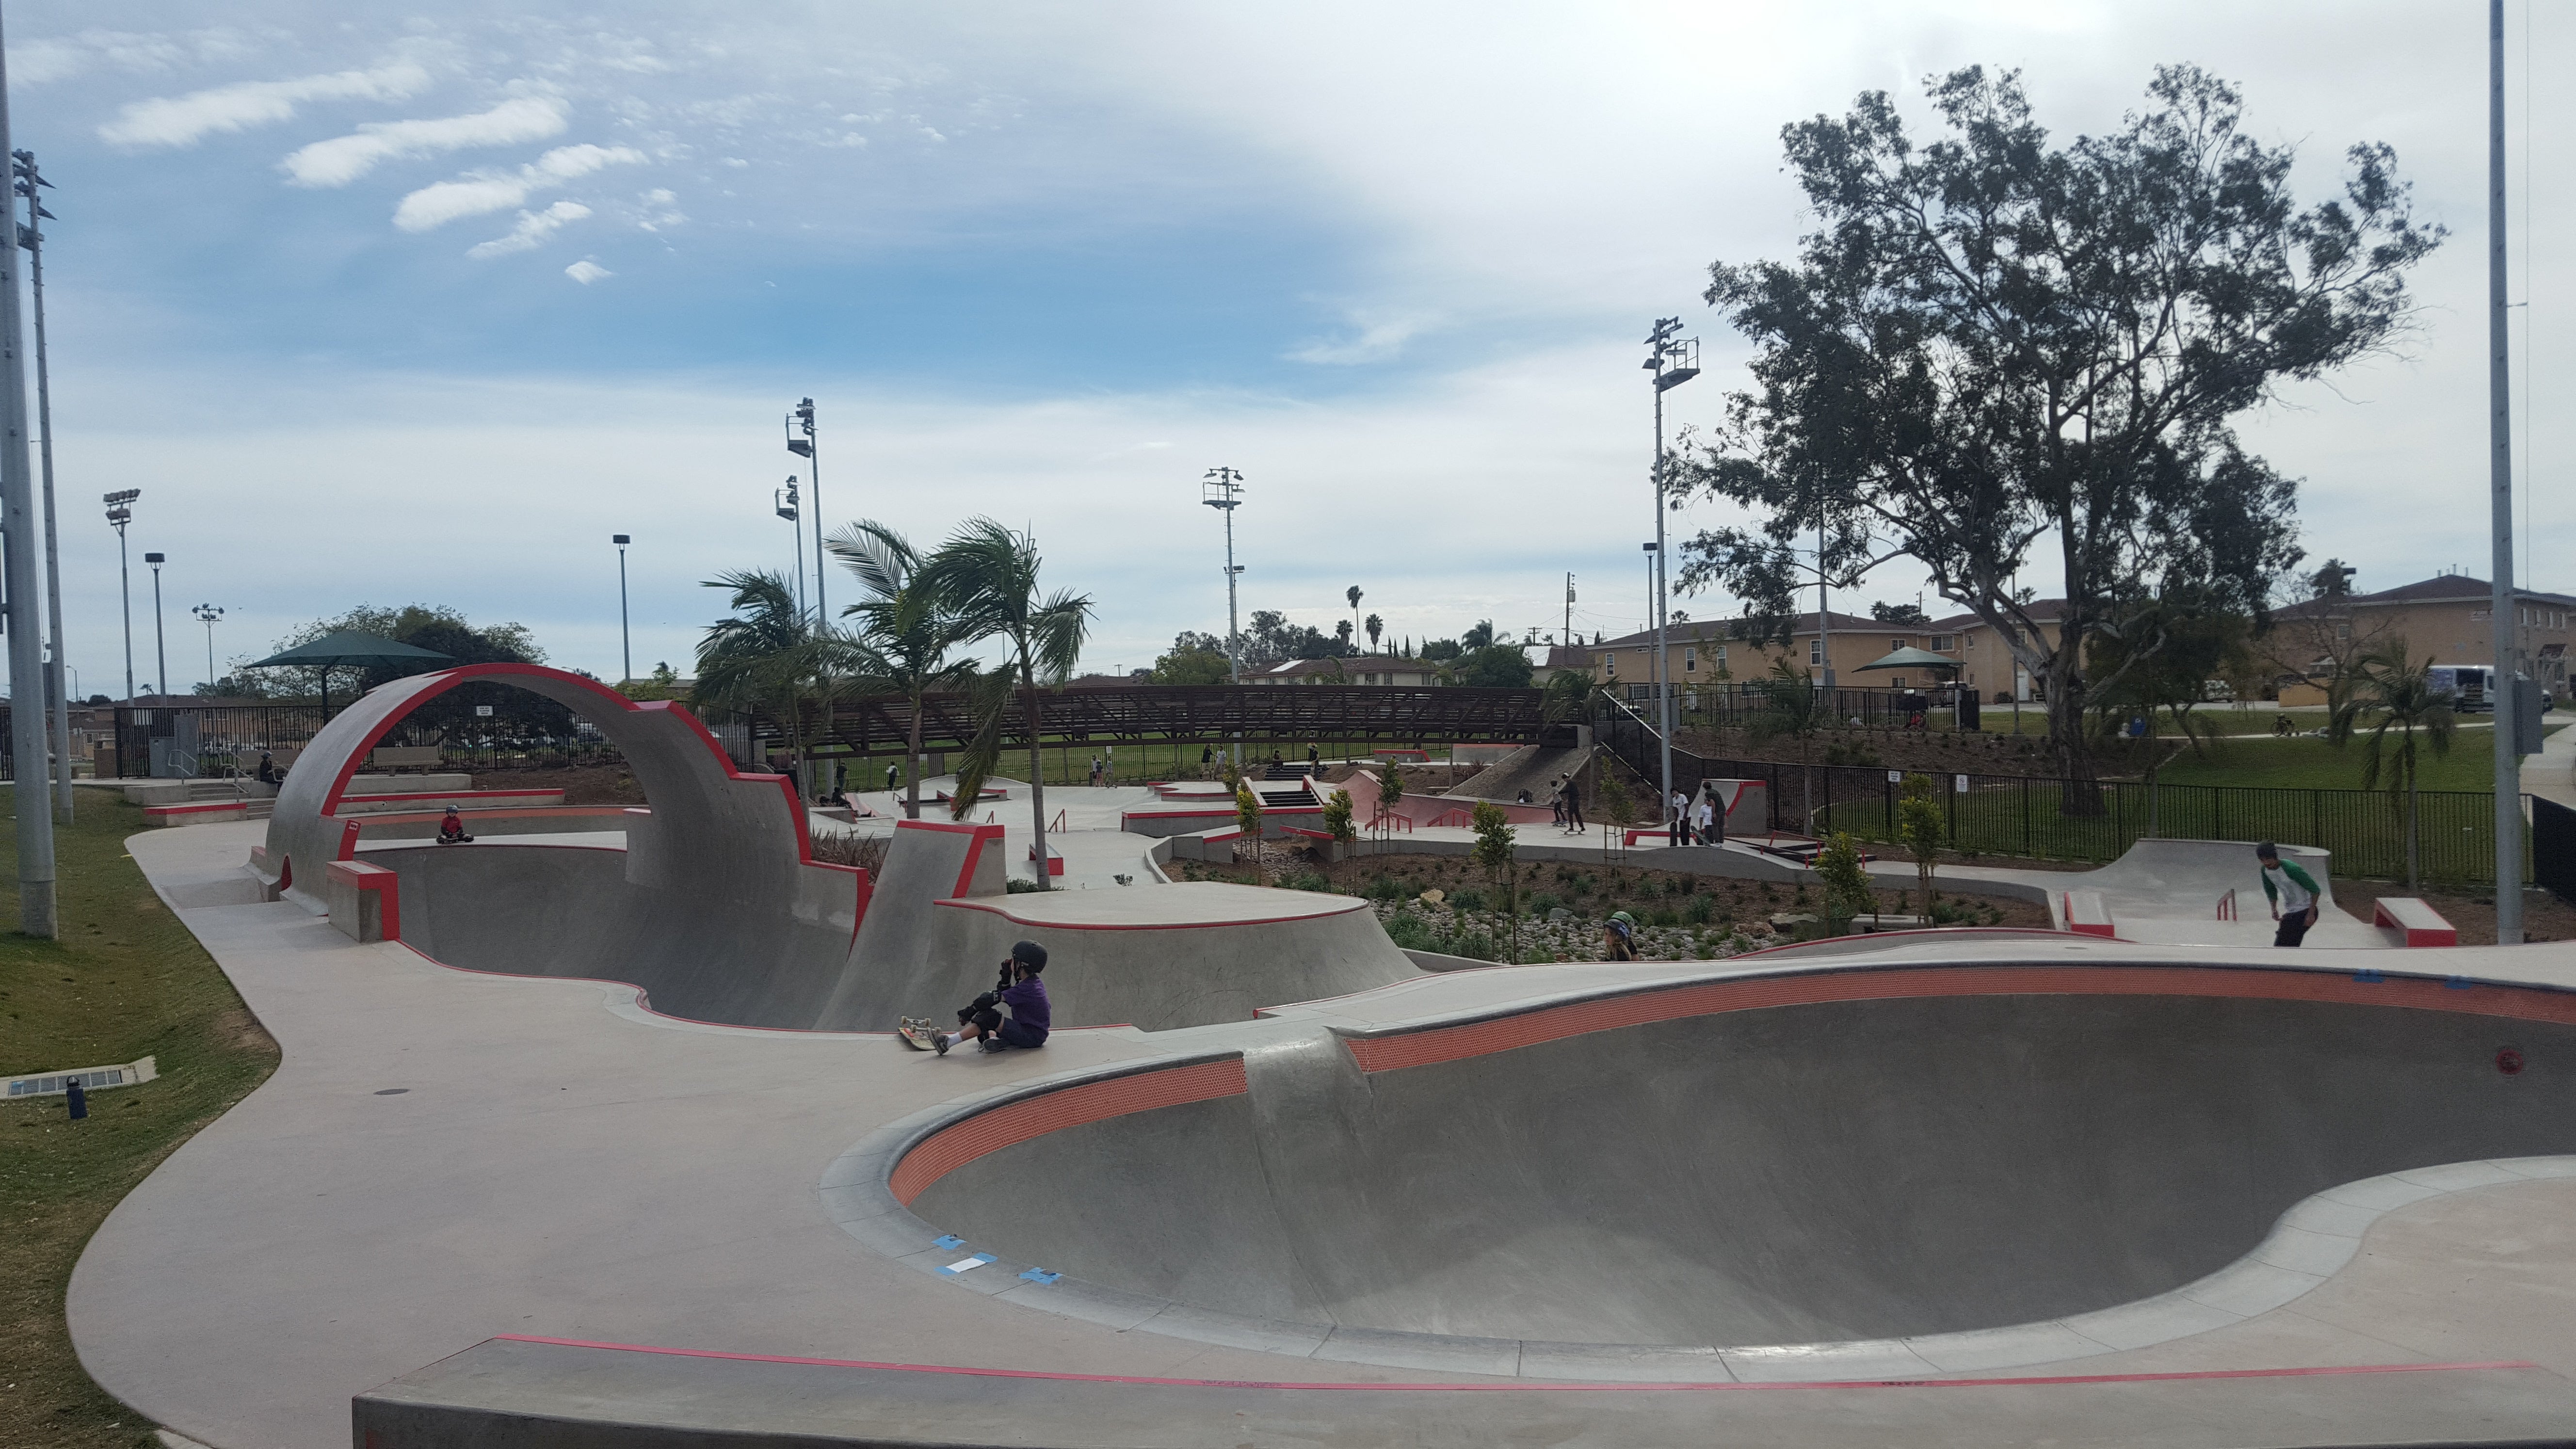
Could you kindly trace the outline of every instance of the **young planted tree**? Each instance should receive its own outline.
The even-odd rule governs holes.
[[[1496,892],[1497,903],[1510,924],[1508,960],[1519,961],[1518,875],[1514,868],[1516,856],[1516,833],[1506,812],[1498,805],[1480,800],[1473,809],[1472,822],[1476,835],[1472,855]]]
[[[1715,264],[1705,298],[1756,345],[1751,389],[1732,395],[1716,444],[1690,451],[1678,485],[1753,510],[1757,525],[1706,532],[1685,544],[1684,588],[1724,585],[1761,620],[1788,615],[1801,576],[1849,577],[1901,554],[1925,569],[1939,595],[1996,629],[2015,661],[2043,682],[2068,814],[2102,809],[2082,720],[2101,679],[2088,671],[2088,642],[2120,603],[2185,583],[2250,614],[2268,581],[2294,562],[2293,483],[2241,448],[2230,423],[2292,382],[2314,379],[2391,345],[2410,317],[2403,275],[2440,242],[2441,228],[2418,225],[2387,146],[2352,147],[2340,195],[2302,208],[2290,187],[2293,153],[2244,134],[2238,91],[2193,67],[2158,69],[2146,105],[2109,134],[2056,146],[2032,117],[2018,73],[1963,69],[1927,85],[1944,135],[1913,137],[1885,92],[1864,93],[1844,118],[1817,117],[1784,129],[1788,160],[1818,221],[1792,263]],[[2064,602],[2043,608],[2014,581],[2025,568],[2063,576]],[[2162,647],[2144,638],[2125,657],[2133,668]]]
[[[1240,862],[1246,841],[1250,842],[1257,884],[1264,881],[1261,846],[1263,836],[1262,803],[1256,791],[1247,783],[1237,785],[1234,801],[1237,825],[1237,832],[1233,847],[1233,857]]]
[[[1826,697],[1813,679],[1793,668],[1785,658],[1775,658],[1762,689],[1760,709],[1747,720],[1748,735],[1758,743],[1787,738],[1798,745],[1804,799],[1805,833],[1812,838],[1816,833],[1812,750],[1818,734],[1828,722]]]
[[[1876,902],[1856,844],[1846,832],[1836,831],[1825,841],[1814,866],[1821,883],[1828,934],[1846,934],[1854,917],[1876,911]]]
[[[1599,783],[1595,791],[1595,809],[1605,822],[1604,845],[1605,862],[1610,861],[1615,847],[1617,864],[1623,865],[1627,846],[1627,832],[1638,820],[1638,803],[1614,771],[1604,768],[1598,771]],[[1618,879],[1615,865],[1612,878]]]
[[[1354,815],[1354,803],[1347,789],[1336,788],[1325,800],[1322,815],[1327,834],[1347,859],[1355,854],[1357,831]]]
[[[1400,762],[1388,760],[1379,779],[1379,803],[1371,822],[1372,829],[1382,840],[1392,827],[1389,823],[1405,794],[1405,781]]]
[[[2361,656],[2332,692],[2334,699],[2327,728],[2330,741],[2340,749],[2363,730],[2363,718],[2368,716],[2362,777],[2365,790],[2385,784],[2393,804],[2401,810],[2405,841],[2408,889],[2420,889],[2417,785],[2419,773],[2419,741],[2437,757],[2448,754],[2457,720],[2448,695],[2434,691],[2430,677],[2431,657],[2419,664],[2408,661],[2406,640],[2397,637]],[[2498,717],[2496,748],[2506,747],[2502,737],[2508,722]]]
[[[978,671],[974,660],[948,658],[963,639],[963,627],[941,604],[922,577],[923,559],[901,534],[872,520],[839,529],[827,542],[828,551],[859,580],[866,595],[842,612],[854,623],[845,645],[846,662],[859,688],[904,696],[908,704],[905,813],[910,819],[919,819],[924,702],[930,692],[972,691]]]
[[[1945,834],[1944,816],[1934,796],[1933,782],[1928,775],[1912,774],[1906,778],[1895,824],[1895,839],[1911,854],[1917,865],[1920,911],[1927,925],[1933,920],[1934,880],[1938,854]]]
[[[1000,672],[1010,688],[985,691],[977,700],[982,713],[977,735],[961,759],[956,796],[958,810],[968,809],[998,761],[1009,714],[1010,690],[1017,690],[1027,742],[1038,890],[1052,890],[1043,795],[1043,687],[1062,685],[1077,665],[1093,612],[1091,599],[1065,590],[1041,593],[1041,560],[1031,536],[1012,531],[988,518],[976,518],[961,526],[920,568],[918,579],[939,608],[955,620],[962,641],[1001,640],[1010,652]]]

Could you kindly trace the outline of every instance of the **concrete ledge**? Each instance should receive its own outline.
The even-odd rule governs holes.
[[[164,827],[248,818],[248,802],[241,800],[146,805],[144,812],[146,825]]]
[[[399,879],[395,871],[373,864],[355,861],[332,861],[326,866],[325,895],[332,925],[351,939],[364,943],[400,939]]]

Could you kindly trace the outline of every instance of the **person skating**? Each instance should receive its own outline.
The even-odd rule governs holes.
[[[1690,798],[1686,792],[1675,788],[1667,803],[1669,845],[1676,847],[1691,843]]]
[[[1564,783],[1562,795],[1566,816],[1568,834],[1583,834],[1589,829],[1583,818],[1579,783],[1570,776]]]
[[[2260,876],[2275,921],[2279,923],[2274,943],[2275,947],[2300,947],[2307,932],[2319,919],[2321,890],[2312,876],[2298,864],[2282,860],[2274,843],[2267,841],[2256,845]]]
[[[958,1011],[959,1031],[935,1038],[934,1049],[941,1055],[968,1040],[977,1041],[981,1049],[990,1053],[1012,1047],[1035,1048],[1043,1045],[1050,1030],[1051,1012],[1047,992],[1039,977],[1048,959],[1045,947],[1024,939],[1013,946],[1011,955],[1002,962],[996,987]]]

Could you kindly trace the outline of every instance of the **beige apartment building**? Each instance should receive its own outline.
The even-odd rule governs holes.
[[[2261,646],[2274,668],[2284,704],[2323,704],[2323,686],[2339,662],[2389,640],[2404,639],[2410,659],[2444,665],[2492,665],[2495,659],[2491,583],[2468,575],[2448,574],[2379,592],[2319,598],[2278,610]],[[2562,701],[2568,697],[2567,651],[2576,622],[2576,597],[2533,591],[2518,592],[2510,626],[2520,670]]]
[[[1425,687],[1439,684],[1438,665],[1419,659],[1394,656],[1363,655],[1334,658],[1290,660],[1276,665],[1244,671],[1242,682],[1248,685],[1344,684]]]
[[[1924,625],[1905,625],[1837,612],[1829,614],[1829,628],[1818,628],[1819,615],[1811,611],[1796,618],[1787,647],[1772,643],[1758,645],[1731,636],[1740,620],[1695,621],[1670,625],[1666,631],[1669,678],[1684,691],[1702,683],[1748,683],[1767,677],[1775,659],[1786,657],[1793,668],[1816,678],[1830,661],[1838,687],[1926,688],[1938,681],[1928,672],[1859,672],[1863,667],[1899,649],[1914,647],[1958,661],[1958,681],[1993,702],[2034,697],[2033,683],[2021,673],[1996,631],[1972,614],[1959,614]],[[1653,678],[1653,633],[1649,630],[1588,646],[1594,681],[1642,694]],[[2060,601],[2040,600],[2028,608],[2053,639]]]

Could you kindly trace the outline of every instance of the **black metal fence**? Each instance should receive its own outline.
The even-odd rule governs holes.
[[[103,773],[139,779],[176,768],[200,776],[226,775],[265,749],[286,756],[307,746],[329,717],[320,705],[183,706],[114,709],[112,758],[98,762]],[[608,763],[621,755],[591,724],[536,696],[510,691],[534,706],[506,697],[488,705],[442,699],[443,714],[419,713],[398,721],[379,743],[386,746],[437,747],[444,768],[489,770]]]
[[[1919,718],[1924,725],[1946,724],[1956,700],[1951,685],[1919,688],[1839,687],[1829,690],[1817,689],[1820,716],[1837,724],[1875,728],[1900,728]],[[1676,684],[1672,686],[1678,726],[1682,729],[1720,729],[1745,727],[1772,710],[1773,697],[1769,680]],[[1654,687],[1649,684],[1612,685],[1629,708],[1645,719],[1655,714]]]
[[[2053,777],[1940,773],[1926,776],[1945,818],[1947,845],[1961,852],[2108,863],[2143,838],[2272,840],[2332,850],[2335,873],[2342,877],[2400,879],[2406,875],[2405,806],[2383,791],[2099,783],[2100,814],[2061,814],[2061,783]],[[1769,791],[1770,829],[1800,834],[1839,830],[1868,841],[1891,842],[1908,773],[1876,766],[1814,765],[1704,757],[1677,747],[1673,751],[1674,788],[1693,791],[1704,778],[1761,780]],[[2495,877],[2492,793],[2435,791],[2416,795],[2416,838],[2422,879],[2458,885],[2491,885]],[[1596,739],[1649,780],[1660,775],[1659,737],[1636,713],[1616,702],[1595,709]],[[2576,822],[2563,858],[2576,886]],[[2541,835],[2535,802],[2534,855]]]

